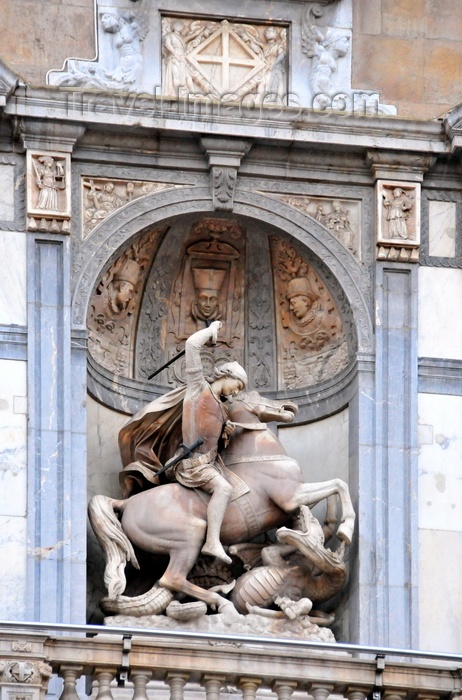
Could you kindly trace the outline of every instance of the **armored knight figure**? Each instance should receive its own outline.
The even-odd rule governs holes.
[[[204,441],[192,457],[182,460],[175,468],[175,475],[178,482],[189,488],[199,488],[212,495],[207,510],[207,537],[201,552],[208,555],[217,557],[230,564],[231,560],[225,552],[220,541],[220,530],[227,505],[233,489],[222,475],[216,462],[219,438],[223,435],[228,436],[234,431],[234,425],[228,421],[228,411],[222,399],[232,400],[233,396],[247,387],[247,376],[244,369],[236,362],[226,363],[215,369],[215,379],[211,384],[205,379],[200,354],[200,350],[207,341],[215,342],[222,323],[214,320],[209,327],[194,333],[186,342],[186,371],[187,383],[183,406],[182,429],[184,445],[191,445],[201,437]]]

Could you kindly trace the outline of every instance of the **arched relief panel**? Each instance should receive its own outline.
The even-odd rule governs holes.
[[[224,321],[224,332],[216,349],[210,352],[210,361],[237,359],[247,367],[252,385],[271,395],[292,396],[303,405],[299,420],[308,420],[337,410],[347,403],[352,391],[356,351],[369,351],[372,341],[370,316],[362,292],[365,282],[360,265],[346,249],[310,218],[273,199],[238,191],[233,215],[216,215],[203,188],[182,189],[144,197],[125,207],[122,216],[113,215],[96,228],[80,248],[75,267],[74,319],[80,323],[86,307],[91,328],[89,373],[90,392],[107,405],[125,412],[133,412],[148,399],[163,393],[182,379],[181,361],[148,384],[147,375],[183,347],[184,339],[208,318],[219,317]],[[102,316],[110,318],[106,336],[113,334],[112,324],[119,325],[119,335],[114,334],[119,360],[107,363],[100,340]],[[306,313],[296,310],[293,298],[306,296],[312,304]],[[199,300],[199,291],[206,290],[211,299]],[[124,351],[119,341],[123,334],[127,346]]]

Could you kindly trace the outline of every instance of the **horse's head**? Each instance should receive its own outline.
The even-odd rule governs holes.
[[[244,393],[235,398],[233,402],[229,407],[230,420],[238,420],[237,414],[245,410],[256,416],[262,422],[278,421],[284,423],[289,423],[293,421],[294,417],[298,411],[297,405],[289,400],[275,400],[264,397],[256,390]]]

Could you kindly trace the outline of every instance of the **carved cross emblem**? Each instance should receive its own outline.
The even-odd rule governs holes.
[[[265,63],[263,57],[254,52],[249,45],[242,40],[234,30],[227,20],[223,20],[218,28],[205,40],[188,55],[188,59],[193,66],[211,86],[214,92],[221,93],[236,93],[261,70],[265,69]]]

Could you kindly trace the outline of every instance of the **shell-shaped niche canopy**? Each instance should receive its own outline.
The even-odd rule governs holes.
[[[128,382],[133,389],[149,386],[155,394],[165,392],[184,382],[184,357],[179,357],[149,381],[151,375],[181,352],[188,337],[214,320],[223,322],[217,345],[205,348],[203,362],[206,373],[211,376],[214,366],[234,359],[246,368],[251,388],[281,395],[307,395],[347,373],[354,359],[357,345],[351,310],[338,282],[323,262],[299,242],[277,229],[253,220],[212,216],[189,217],[144,233],[131,242],[102,274],[93,294],[88,314],[89,350],[92,365],[99,368],[107,378],[113,376],[113,387]],[[117,407],[117,400],[110,400],[110,404]]]

